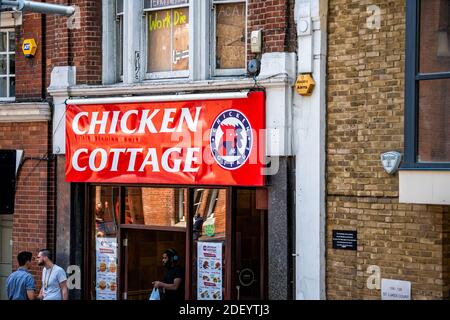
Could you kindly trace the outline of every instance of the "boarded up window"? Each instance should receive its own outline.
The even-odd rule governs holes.
[[[147,50],[148,54],[147,65],[147,72],[151,73],[156,72],[165,72],[189,70],[189,7],[184,8],[178,8],[156,11],[152,11],[147,14],[148,28],[148,37]]]
[[[241,3],[215,4],[216,18],[216,69],[240,69],[245,68],[245,44],[246,46],[245,27],[246,9],[245,2]]]

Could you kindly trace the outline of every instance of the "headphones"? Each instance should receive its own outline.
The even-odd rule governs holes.
[[[170,248],[165,251],[167,251],[171,253],[172,255],[171,260],[175,262],[179,260],[179,258],[176,251],[174,250],[176,249]]]

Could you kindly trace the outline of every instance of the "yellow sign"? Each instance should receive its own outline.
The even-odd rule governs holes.
[[[25,39],[22,46],[22,50],[24,54],[27,58],[32,57],[35,55],[37,49],[37,45],[34,39]]]
[[[295,85],[298,93],[303,96],[310,96],[312,93],[315,86],[315,82],[310,74],[302,74],[298,76],[298,77]]]

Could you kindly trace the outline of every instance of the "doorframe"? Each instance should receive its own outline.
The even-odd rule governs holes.
[[[12,214],[9,214],[5,215],[0,215],[0,225],[5,225],[5,229],[10,228],[11,230],[11,237],[8,242],[7,245],[11,247],[11,254],[9,258],[9,263],[5,263],[5,265],[10,265],[12,269],[8,271],[9,274],[5,277],[5,281],[7,279],[9,275],[13,270],[14,262],[12,252],[13,254],[12,241],[12,236],[14,225],[14,218]],[[2,236],[1,228],[0,229],[0,241]],[[6,287],[6,286],[2,288],[3,291],[4,289],[6,294]],[[8,217],[10,219],[4,219],[4,217]],[[6,285],[6,281],[5,284]]]

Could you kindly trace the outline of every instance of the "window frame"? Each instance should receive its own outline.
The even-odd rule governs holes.
[[[10,86],[10,79],[12,78],[16,79],[16,73],[12,74],[8,73],[10,72],[10,56],[14,55],[14,59],[15,61],[16,47],[14,51],[10,51],[10,40],[9,36],[11,32],[13,32],[15,37],[15,29],[11,27],[5,27],[0,29],[1,34],[2,33],[6,33],[6,38],[7,40],[6,45],[6,49],[8,50],[0,52],[0,54],[8,56],[7,57],[6,74],[4,75],[0,75],[0,78],[5,78],[7,82],[7,85],[6,90],[7,96],[0,96],[0,102],[11,102],[15,101],[16,97],[15,95],[11,97]]]
[[[450,170],[450,162],[418,162],[419,114],[419,85],[420,81],[444,79],[450,79],[450,72],[420,73],[419,65],[420,53],[420,0],[408,0],[406,3],[406,53],[405,57],[406,61],[405,66],[405,106],[404,153],[404,159],[400,168],[404,170]]]
[[[115,23],[116,21],[115,30],[115,34],[116,42],[115,40],[116,52],[116,82],[123,82],[124,66],[124,53],[123,55],[124,49],[124,7],[123,0],[121,2],[122,10],[119,10],[118,0],[115,0]]]
[[[192,43],[193,31],[194,26],[191,20],[192,15],[190,11],[195,10],[194,5],[193,6],[194,1],[190,0],[188,5],[173,5],[165,7],[151,8],[144,8],[144,1],[142,2],[143,22],[145,29],[142,34],[142,38],[141,47],[143,50],[144,55],[143,56],[144,80],[157,80],[185,78],[189,78],[190,74],[191,64],[193,60],[193,56],[191,48],[189,48],[189,62],[187,70],[166,71],[160,72],[148,72],[147,68],[148,60],[148,47],[147,43],[148,39],[148,20],[147,13],[157,11],[170,10],[180,8],[188,8],[189,12],[189,45]]]
[[[211,68],[210,77],[212,78],[216,77],[239,76],[246,76],[247,72],[246,67],[248,62],[247,59],[248,50],[247,52],[248,32],[248,0],[209,0],[210,4],[211,13],[210,18],[210,41],[211,45],[210,50],[210,64]],[[245,63],[244,68],[232,69],[224,69],[216,68],[216,13],[215,4],[231,4],[233,3],[245,3]]]

